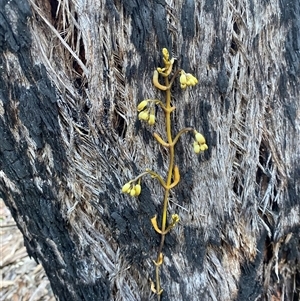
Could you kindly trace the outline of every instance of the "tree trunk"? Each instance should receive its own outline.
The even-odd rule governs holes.
[[[153,69],[162,65],[161,51],[165,46],[176,60],[174,65],[198,76],[198,85],[181,91],[177,79],[172,90],[172,102],[176,109],[172,116],[173,134],[185,127],[194,127],[205,136],[209,149],[199,156],[192,152],[192,135],[182,135],[176,146],[175,161],[179,166],[182,181],[172,191],[167,214],[179,213],[180,222],[166,237],[163,250],[164,260],[160,273],[163,292],[160,300],[216,300],[220,301],[269,300],[299,300],[300,296],[300,179],[300,108],[299,104],[300,46],[300,4],[297,0],[265,1],[253,0],[211,1],[72,0],[24,1],[1,1],[0,26],[0,122],[1,194],[23,234],[28,253],[44,266],[57,299],[61,301],[104,300],[153,300],[157,298],[150,288],[150,282],[156,280],[154,263],[161,238],[153,229],[150,220],[155,214],[161,219],[163,190],[155,179],[143,178],[141,195],[136,199],[121,193],[121,186],[148,168],[166,176],[168,157],[166,149],[157,143],[152,135],[154,131],[165,137],[165,121],[163,111],[157,108],[155,129],[137,120],[136,105],[144,99],[163,99],[163,94],[152,85]]]

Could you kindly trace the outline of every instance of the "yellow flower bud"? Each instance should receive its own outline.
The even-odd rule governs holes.
[[[180,79],[180,83],[183,85],[186,85],[187,83],[187,79],[186,75],[184,71],[181,71]]]
[[[186,84],[189,86],[193,85],[192,84],[192,79],[187,73],[186,78]]]
[[[165,60],[169,60],[169,53],[167,49],[168,48],[163,48],[162,50],[163,56]]]
[[[135,188],[132,188],[130,191],[130,196],[134,197],[136,195],[136,191]]]
[[[200,153],[200,145],[199,144],[195,144],[193,145],[194,151],[197,155],[198,154]]]
[[[186,75],[186,80],[187,80],[186,84],[189,86],[193,86],[197,84],[198,82],[198,81],[192,74],[188,73]]]
[[[208,149],[208,148],[207,144],[202,144],[200,147],[200,151],[204,151]]]
[[[130,189],[131,184],[129,183],[127,183],[123,185],[122,190],[123,193],[128,193],[128,192]]]
[[[172,214],[172,220],[168,227],[166,231],[168,231],[175,227],[175,226],[180,220],[179,215],[177,214]]]
[[[180,221],[179,215],[177,214],[173,214],[172,217],[172,222],[174,225]]]
[[[188,86],[186,84],[182,84],[180,85],[181,89],[184,89]]]
[[[141,111],[147,106],[148,102],[147,100],[142,100],[144,101],[140,102],[137,108],[138,111]]]
[[[141,192],[141,186],[142,185],[138,184],[134,186],[135,192],[135,196],[138,196]]]
[[[150,114],[148,122],[149,125],[154,125],[155,123],[155,115],[154,114]]]
[[[195,135],[195,137],[196,141],[200,144],[205,144],[206,142],[206,141],[203,135],[197,132]]]
[[[147,121],[149,118],[149,112],[147,111],[143,111],[139,113],[138,116],[139,120],[143,120]]]

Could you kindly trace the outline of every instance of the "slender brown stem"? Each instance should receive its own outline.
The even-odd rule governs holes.
[[[158,180],[162,186],[166,189],[166,187],[167,187],[165,182],[164,181],[157,173],[152,171],[153,170],[147,169],[146,168],[146,172],[144,172],[149,174],[154,178],[158,179]]]
[[[170,90],[170,89],[175,79],[179,74],[182,70],[183,69],[180,69],[176,70],[176,71],[172,77],[169,83],[167,84],[169,85],[166,84],[167,87],[169,87],[169,92]]]
[[[190,128],[185,128],[179,131],[179,132],[176,136],[173,141],[173,145],[175,146],[175,145],[182,134],[189,131],[194,131],[194,129],[189,127]]]

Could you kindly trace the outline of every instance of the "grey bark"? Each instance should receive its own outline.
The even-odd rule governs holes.
[[[120,193],[121,186],[148,167],[165,175],[168,161],[165,151],[152,138],[153,129],[137,121],[136,106],[142,99],[163,97],[152,85],[152,71],[161,64],[161,49],[166,46],[175,58],[178,66],[196,75],[200,83],[192,90],[180,91],[178,84],[173,90],[173,99],[176,109],[173,117],[174,133],[186,126],[193,126],[205,135],[210,150],[198,158],[192,151],[190,136],[184,136],[177,145],[176,161],[180,168],[182,179],[180,185],[174,189],[169,207],[169,213],[178,213],[182,221],[166,238],[162,272],[163,300],[269,300],[299,300],[300,290],[300,208],[299,194],[300,176],[300,110],[299,106],[300,44],[300,3],[294,0],[266,1],[253,0],[229,1],[147,1],[87,0],[33,1],[29,4],[25,1],[1,1],[0,24],[0,138],[0,192],[23,234],[28,253],[43,265],[58,300],[151,300],[155,297],[150,290],[150,279],[155,278],[153,265],[160,239],[150,224],[150,218],[161,212],[162,190],[151,178],[143,180],[141,197],[134,199]],[[158,109],[155,131],[164,135],[163,113]]]

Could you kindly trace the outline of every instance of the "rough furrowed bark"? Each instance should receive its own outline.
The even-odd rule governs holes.
[[[192,137],[184,136],[176,147],[176,162],[180,168],[182,180],[172,194],[168,212],[180,214],[180,223],[166,238],[162,271],[163,300],[299,300],[300,275],[299,224],[300,133],[299,88],[300,62],[300,6],[298,1],[285,0],[279,1],[159,1],[90,1],[33,1],[1,1],[0,24],[0,120],[1,196],[9,207],[22,233],[29,254],[43,264],[58,300],[151,300],[156,298],[150,290],[150,281],[154,276],[153,260],[160,240],[151,225],[150,218],[161,211],[162,191],[152,179],[143,181],[141,197],[133,199],[121,194],[120,189],[126,181],[148,168],[163,174],[167,171],[165,150],[153,140],[152,129],[137,121],[136,104],[146,98],[158,98],[162,95],[153,87],[151,78],[154,68],[160,64],[160,50],[166,46],[177,60],[176,64],[196,75],[200,83],[193,90],[181,91],[177,85],[172,92],[176,110],[173,118],[174,132],[190,125],[204,132],[210,150],[198,158],[192,153]],[[163,114],[157,109],[156,132],[164,134]]]

